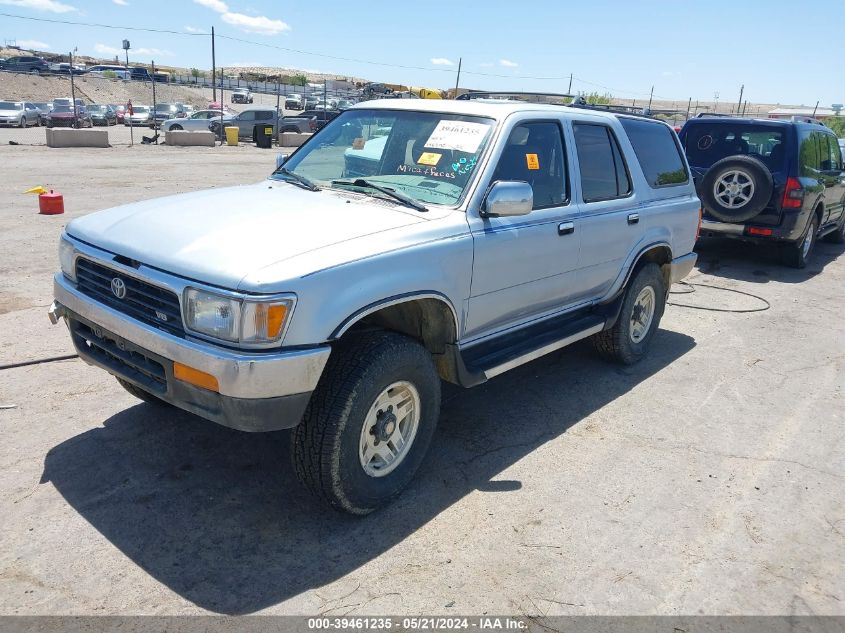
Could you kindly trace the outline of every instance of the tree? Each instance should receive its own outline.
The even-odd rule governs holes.
[[[825,119],[824,124],[832,130],[840,138],[845,138],[845,116],[839,115],[840,116],[829,117]]]
[[[307,76],[303,74],[296,74],[290,78],[290,84],[298,86],[307,86],[308,82]]]
[[[190,71],[191,76],[196,79],[201,77],[203,78],[205,77],[205,73],[196,68],[191,68]]]

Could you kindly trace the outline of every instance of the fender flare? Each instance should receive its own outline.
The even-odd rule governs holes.
[[[447,296],[437,291],[426,290],[406,293],[389,297],[364,306],[347,317],[334,329],[328,338],[329,341],[339,339],[352,327],[362,319],[382,309],[403,303],[406,303],[421,299],[433,299],[446,305],[451,313],[454,324],[456,335],[460,334],[459,323],[456,310]]]

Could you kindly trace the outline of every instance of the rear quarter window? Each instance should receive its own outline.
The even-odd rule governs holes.
[[[650,121],[620,117],[620,121],[634,149],[637,158],[641,166],[647,182],[653,188],[678,185],[688,183],[689,175],[678,144],[672,130],[663,124]]]

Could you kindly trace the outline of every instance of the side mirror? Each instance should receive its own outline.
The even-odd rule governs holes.
[[[533,209],[533,189],[526,181],[495,181],[488,191],[482,207],[482,217],[503,217],[528,215]]]
[[[276,169],[279,169],[287,160],[289,156],[288,154],[279,153],[276,157]]]

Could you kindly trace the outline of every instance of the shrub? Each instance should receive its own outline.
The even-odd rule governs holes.
[[[104,78],[113,79],[117,79],[117,73],[113,71],[109,70],[105,70],[102,74]]]

